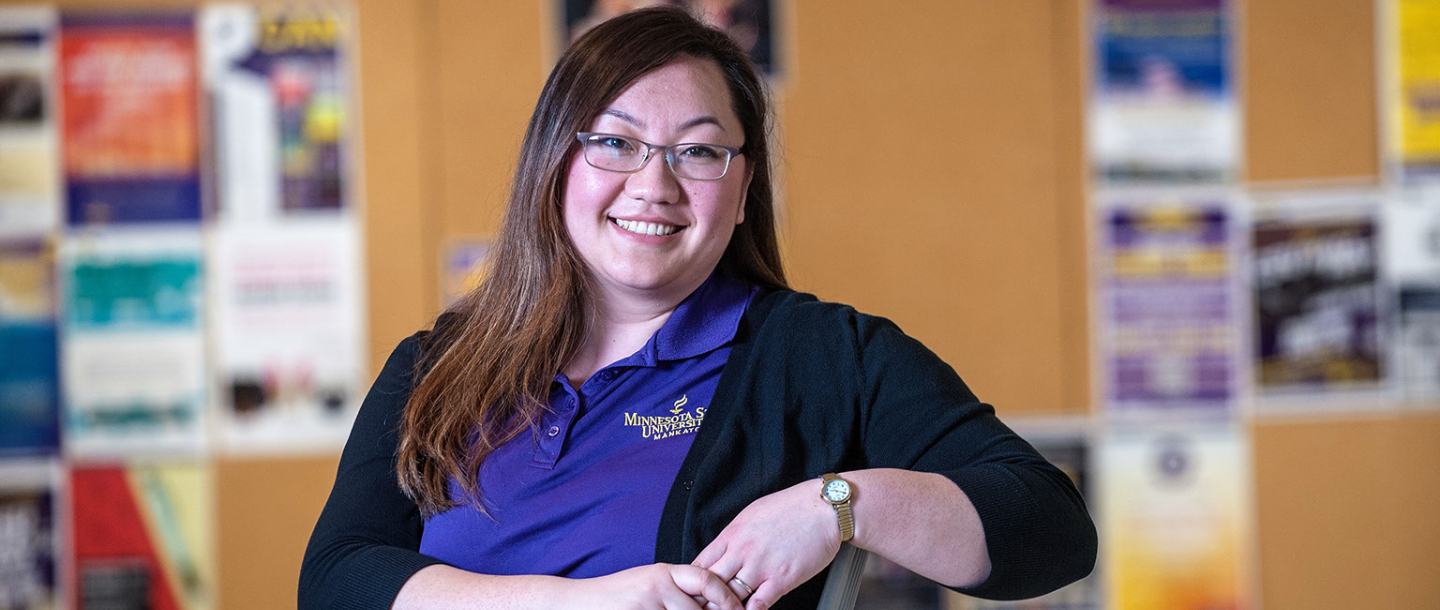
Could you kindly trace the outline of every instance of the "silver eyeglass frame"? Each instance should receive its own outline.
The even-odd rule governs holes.
[[[744,154],[742,148],[699,142],[684,142],[668,145],[658,145],[645,142],[632,137],[602,132],[579,132],[576,137],[581,145],[581,155],[590,166],[600,170],[618,173],[636,173],[645,167],[655,150],[661,151],[668,171],[675,177],[688,180],[711,181],[723,179],[728,173],[729,166],[736,156]],[[589,159],[585,146],[588,140],[598,136],[614,138],[643,145],[646,150],[637,167],[631,170],[618,170],[598,166]],[[714,178],[699,178],[683,175],[676,171],[672,150],[688,146],[703,146],[724,150],[727,154],[725,166],[720,175]]]

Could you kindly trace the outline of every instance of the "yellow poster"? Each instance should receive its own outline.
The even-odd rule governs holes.
[[[1114,610],[1247,610],[1255,607],[1250,592],[1253,543],[1248,478],[1248,453],[1243,436],[1231,427],[1220,425],[1211,430],[1116,432],[1104,439],[1099,450],[1099,521],[1106,606]]]
[[[1391,106],[1398,120],[1400,173],[1403,178],[1440,177],[1440,0],[1396,0],[1397,48],[1396,68],[1398,88]]]

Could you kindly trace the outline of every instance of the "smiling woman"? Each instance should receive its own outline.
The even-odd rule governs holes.
[[[356,420],[331,496],[312,536],[301,573],[301,608],[814,608],[825,568],[846,540],[965,593],[998,599],[1037,596],[1084,576],[1093,568],[1096,535],[1082,500],[1067,478],[1000,422],[945,363],[888,321],[788,290],[776,246],[764,86],[751,62],[725,35],[674,9],[647,9],[606,21],[577,40],[551,73],[527,130],[495,255],[485,282],[426,330],[402,342],[388,361]]]

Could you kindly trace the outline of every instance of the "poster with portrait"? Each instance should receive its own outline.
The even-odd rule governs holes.
[[[1279,396],[1287,394],[1312,395],[1318,392],[1377,390],[1387,374],[1382,335],[1384,328],[1379,259],[1378,193],[1333,191],[1261,194],[1256,196],[1255,217],[1250,236],[1251,258],[1254,379],[1257,395]]]
[[[1239,167],[1240,127],[1234,80],[1234,14],[1227,0],[1096,0],[1093,13],[1094,75],[1089,121],[1089,149],[1096,180],[1111,183],[1221,183],[1235,179]]]
[[[1440,182],[1440,0],[1391,0],[1377,3],[1381,17],[1384,85],[1382,97],[1385,108],[1387,163],[1392,174],[1403,183]]]
[[[781,67],[778,58],[781,42],[777,37],[778,23],[773,0],[558,0],[561,20],[560,51],[590,28],[612,17],[631,10],[657,5],[668,5],[684,7],[707,23],[728,33],[766,75],[774,79],[780,75]]]
[[[1239,332],[1237,232],[1229,196],[1222,193],[1186,195],[1111,194],[1100,197],[1099,258],[1096,270],[1098,290],[1096,303],[1101,324],[1097,341],[1104,355],[1102,383],[1108,416],[1174,418],[1180,415],[1217,419],[1232,416],[1236,402],[1241,340]]]
[[[317,213],[330,214],[353,207],[356,199],[349,180],[356,150],[354,142],[355,118],[351,96],[350,47],[354,32],[350,13],[342,3],[295,3],[291,4],[211,4],[202,9],[200,20],[206,98],[215,131],[213,142],[218,213],[221,220],[260,220]]]
[[[53,8],[41,6],[0,6],[0,240],[23,238],[35,239],[52,231],[59,225],[60,187],[54,82],[58,15]]]
[[[1385,265],[1394,293],[1394,308],[1397,317],[1392,344],[1396,379],[1403,397],[1412,403],[1436,405],[1440,400],[1440,189],[1400,191],[1386,200],[1382,217],[1385,237]]]
[[[68,529],[73,550],[69,559],[73,593],[79,608],[153,608],[181,610],[208,610],[215,607],[215,506],[212,474],[207,466],[186,461],[131,464],[96,464],[71,468],[68,475],[72,509]]]
[[[1097,516],[1106,607],[1118,610],[1238,610],[1254,608],[1254,537],[1248,444],[1238,427],[1187,426],[1182,429],[1109,431],[1097,446]]]
[[[362,395],[366,367],[358,225],[346,218],[314,217],[267,224],[253,223],[222,225],[215,230],[209,274],[217,415],[225,450],[235,452],[290,450],[329,451],[342,447]]]
[[[1101,566],[1089,576],[1046,595],[1021,601],[987,600],[970,597],[946,590],[942,590],[945,610],[1098,610]],[[1018,423],[1017,432],[1026,438],[1046,459],[1068,475],[1084,497],[1091,498],[1093,477],[1090,471],[1090,444],[1082,428],[1054,430],[1032,429]],[[1097,510],[1090,500],[1092,515]]]
[[[58,465],[53,461],[0,461],[0,607],[9,610],[57,610],[66,607],[62,600],[57,567],[60,550],[57,540],[56,517],[60,513],[57,498]]]
[[[53,252],[47,242],[0,242],[0,456],[23,454],[53,454],[59,450],[59,383]]]
[[[60,265],[64,306],[61,329],[63,419],[66,454],[80,458],[182,454],[194,455],[204,448],[205,348],[203,337],[203,269],[199,231],[178,228],[169,230],[134,230],[97,235],[77,235],[63,243]]]

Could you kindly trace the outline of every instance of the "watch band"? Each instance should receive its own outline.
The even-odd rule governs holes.
[[[853,494],[853,488],[848,481],[832,473],[822,475],[822,488],[821,497],[830,503],[836,512],[840,531],[840,542],[848,542],[853,538],[854,530],[854,520],[851,505]],[[830,485],[832,481],[838,481],[844,484],[846,492],[843,500],[837,501],[832,499],[826,494],[826,490]]]

